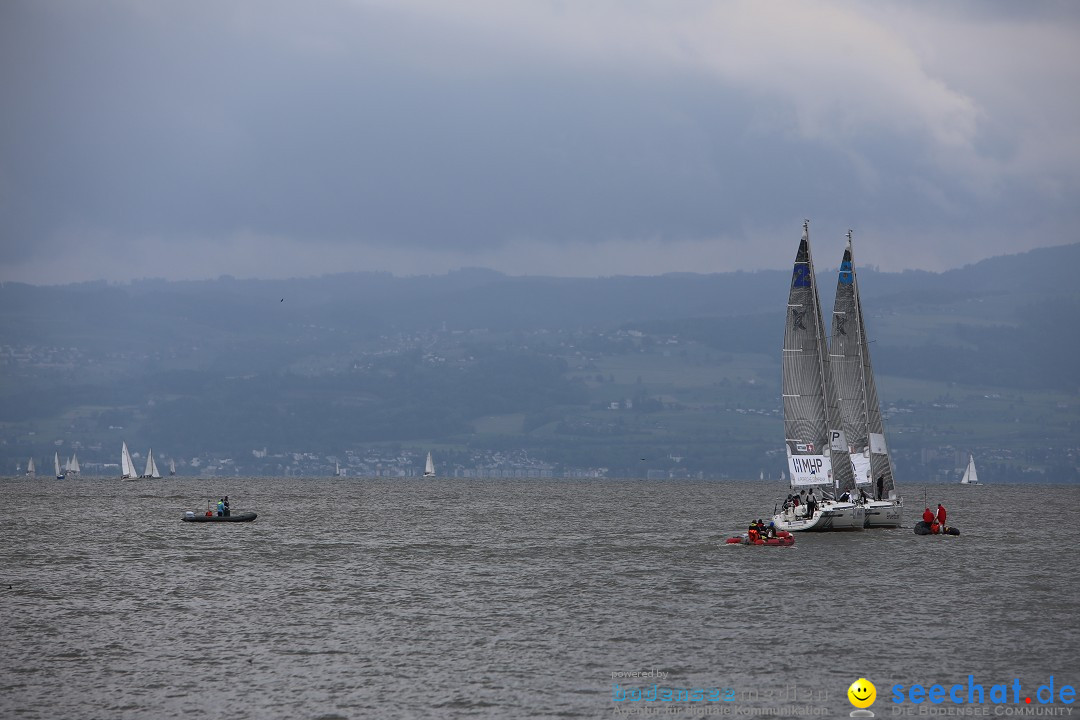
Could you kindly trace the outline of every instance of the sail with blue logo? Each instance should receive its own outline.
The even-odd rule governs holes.
[[[835,383],[844,432],[849,444],[855,482],[859,485],[867,485],[880,481],[881,489],[875,487],[875,495],[887,496],[894,487],[893,473],[884,434],[883,423],[872,365],[853,258],[852,234],[849,230],[847,237],[847,244],[840,267],[834,304],[829,352],[831,376]]]
[[[844,489],[854,488],[854,480],[848,453],[848,445],[842,429],[839,409],[829,377],[826,342],[809,241],[808,222],[804,222],[803,233],[795,261],[789,293],[782,360],[785,437],[791,486],[831,485]]]

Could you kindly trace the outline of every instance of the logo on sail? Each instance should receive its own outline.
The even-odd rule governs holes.
[[[793,273],[792,287],[811,287],[811,282],[810,275],[808,266],[804,264],[796,264]]]
[[[839,283],[843,285],[848,285],[852,284],[853,280],[852,264],[851,261],[843,261],[840,266],[839,279]]]
[[[807,329],[803,322],[803,318],[807,311],[802,311],[792,308],[792,318],[794,327],[801,329]]]

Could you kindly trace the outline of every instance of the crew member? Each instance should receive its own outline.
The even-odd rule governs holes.
[[[937,507],[936,519],[942,530],[944,531],[946,524],[946,519],[947,515],[946,510],[940,502]]]
[[[922,520],[929,526],[934,525],[935,517],[933,512],[927,505],[922,516]]]
[[[225,496],[222,501],[223,505],[223,513],[226,517],[230,516],[230,507],[229,500],[228,496]]]
[[[219,499],[217,506],[217,516],[224,516],[224,511],[225,507],[223,499]]]

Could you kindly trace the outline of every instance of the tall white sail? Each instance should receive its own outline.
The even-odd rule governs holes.
[[[974,462],[973,455],[969,454],[969,462],[961,480],[961,484],[979,484],[976,468]]]
[[[435,470],[432,456],[431,452],[428,452],[426,460],[425,468],[424,477],[435,477]]]
[[[35,462],[33,457],[30,457],[28,461],[26,472],[26,476],[31,477],[35,477],[36,475]]]
[[[54,452],[54,474],[57,479],[63,479],[64,475],[59,458],[58,452]]]
[[[152,447],[148,452],[146,465],[142,478],[153,479],[160,479],[161,477],[153,457]]]
[[[170,459],[169,464],[169,476],[176,476],[176,470],[175,463],[174,459]]]
[[[129,451],[125,441],[122,448],[121,471],[121,479],[136,479],[138,476]]]
[[[782,361],[785,438],[791,486],[834,485],[842,491],[854,488],[854,479],[833,385],[830,379],[825,336],[809,242],[808,223],[804,223],[804,231],[796,257],[789,293]]]
[[[80,473],[80,466],[77,458],[77,454],[73,453],[68,465],[68,472],[75,474]]]

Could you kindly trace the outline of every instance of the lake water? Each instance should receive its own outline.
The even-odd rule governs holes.
[[[686,718],[718,713],[767,717],[848,715],[847,687],[861,676],[877,685],[877,717],[930,707],[890,703],[892,685],[979,683],[986,688],[1018,679],[1026,697],[1054,676],[1055,687],[1080,684],[1078,488],[1066,486],[926,486],[930,503],[944,502],[961,537],[918,537],[909,529],[923,509],[922,488],[907,491],[906,530],[800,534],[793,548],[722,546],[723,539],[770,512],[783,488],[759,482],[284,479],[97,481],[1,480],[0,718],[165,718],[197,713],[206,718],[535,717],[620,717],[623,711],[674,710]],[[719,688],[732,702],[615,702],[619,692],[649,692],[653,682],[668,688]],[[237,509],[258,510],[254,524],[180,523],[181,514],[225,493]],[[626,678],[614,674],[658,671],[667,676]]]

